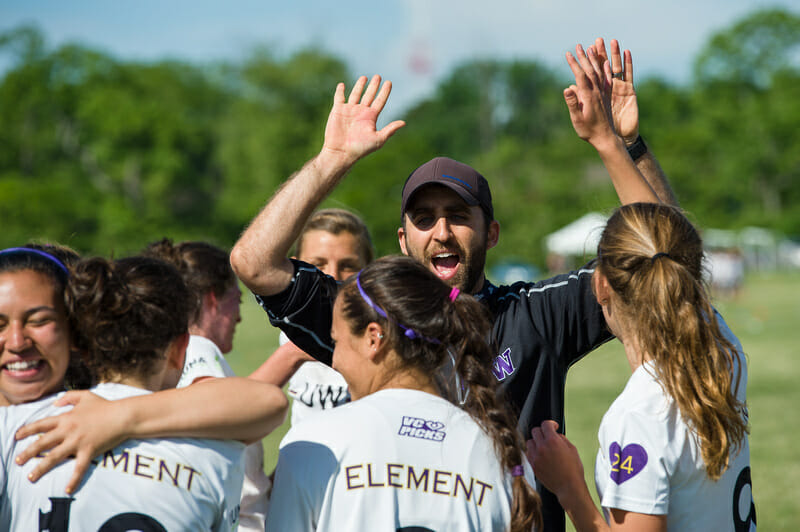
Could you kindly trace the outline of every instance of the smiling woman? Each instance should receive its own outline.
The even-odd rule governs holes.
[[[6,404],[17,404],[33,401],[62,389],[70,362],[71,343],[64,304],[64,291],[68,276],[66,263],[76,260],[79,256],[70,250],[54,246],[38,246],[34,247],[12,248],[0,251],[0,400]]]

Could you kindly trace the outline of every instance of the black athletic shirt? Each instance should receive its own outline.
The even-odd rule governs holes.
[[[570,366],[592,350],[612,338],[591,288],[592,262],[582,269],[534,283],[519,282],[506,286],[495,286],[486,281],[483,288],[475,297],[489,306],[494,320],[491,340],[498,349],[497,356],[491,369],[518,416],[518,427],[526,439],[530,439],[530,430],[548,419],[556,420],[564,432],[564,403],[566,374]],[[295,274],[288,288],[281,293],[267,297],[256,296],[257,301],[267,311],[271,323],[282,329],[295,344],[318,360],[330,365],[333,351],[330,335],[333,305],[338,285],[335,280],[308,264],[294,260]],[[538,485],[543,501],[544,531],[561,531],[565,530],[565,516],[555,496]]]

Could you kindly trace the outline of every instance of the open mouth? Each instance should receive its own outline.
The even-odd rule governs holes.
[[[452,279],[457,273],[460,262],[460,258],[458,254],[447,252],[435,254],[432,258],[431,261],[434,271],[439,278],[445,281]]]
[[[37,372],[45,362],[41,359],[35,360],[25,360],[10,362],[2,365],[2,370],[15,376],[22,377],[28,376]]]

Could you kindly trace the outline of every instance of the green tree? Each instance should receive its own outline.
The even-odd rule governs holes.
[[[715,34],[709,41],[699,54],[694,67],[696,81],[701,85],[712,84],[718,81],[731,82],[764,88],[770,85],[775,74],[787,70],[796,70],[800,65],[800,16],[782,9],[768,9],[752,13],[730,27]]]

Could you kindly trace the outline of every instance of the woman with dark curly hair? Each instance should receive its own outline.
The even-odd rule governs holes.
[[[70,349],[76,349],[99,382],[88,395],[112,400],[156,395],[148,392],[172,388],[180,377],[188,337],[187,326],[192,307],[191,298],[177,270],[160,260],[134,257],[112,261],[98,258],[82,261],[70,268],[60,268],[66,288],[29,269],[0,273],[0,315],[5,317],[2,331],[3,355],[29,356],[35,365],[34,352],[50,362],[50,386],[41,386],[39,398],[31,394],[28,402],[0,410],[0,454],[4,462],[0,479],[0,528],[11,530],[35,529],[44,523],[51,532],[70,529],[99,530],[122,528],[146,530],[228,530],[237,522],[242,473],[240,461],[243,446],[240,442],[216,440],[118,440],[109,452],[76,457],[91,462],[90,475],[65,499],[64,487],[73,475],[73,463],[67,462],[34,484],[39,460],[13,459],[17,453],[38,458],[40,448],[50,446],[50,437],[32,438],[37,431],[16,431],[23,424],[31,422],[40,427],[50,427],[50,416],[64,410],[49,396],[62,389]],[[94,420],[97,424],[130,425],[127,434],[138,431],[150,437],[168,434],[195,436],[197,413],[182,412],[189,420],[164,425],[163,419],[133,419],[123,416]],[[279,390],[274,389],[275,408],[270,411],[276,424],[282,419],[285,403]],[[50,453],[40,461],[58,461],[59,453]],[[275,388],[255,383],[262,391]]]

